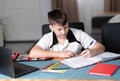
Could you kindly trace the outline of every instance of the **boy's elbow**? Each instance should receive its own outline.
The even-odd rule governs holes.
[[[105,46],[103,46],[103,53],[106,49]]]
[[[35,53],[31,51],[29,54],[30,59],[31,58],[35,58]]]
[[[105,47],[103,44],[101,47],[103,51],[104,52],[106,48]]]
[[[36,55],[37,57],[36,52],[37,49],[35,45],[31,50],[29,54],[29,57],[32,58],[37,58]]]
[[[100,50],[101,48],[100,53],[103,53],[105,50],[105,46],[103,45],[101,45]]]

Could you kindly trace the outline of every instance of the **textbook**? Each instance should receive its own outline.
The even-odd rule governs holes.
[[[90,69],[88,73],[90,74],[99,75],[108,76],[112,76],[119,67],[118,65],[114,64],[108,64],[102,63],[98,63],[91,69]]]
[[[80,56],[74,57],[62,60],[60,62],[70,67],[75,69],[78,68],[84,67],[90,65],[100,62],[102,62],[106,61],[120,57],[120,54],[109,52],[104,52],[102,53],[97,55],[89,58],[84,58],[86,57]]]

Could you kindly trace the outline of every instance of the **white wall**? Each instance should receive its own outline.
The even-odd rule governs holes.
[[[45,23],[48,23],[47,17],[47,13],[50,9],[51,11],[51,0],[0,0],[0,10],[1,11],[0,13],[5,20],[4,19],[4,24],[7,24],[3,26],[6,34],[6,40],[34,40],[38,39],[42,36],[41,25]],[[102,12],[104,7],[104,0],[78,0],[78,4],[79,16],[80,21],[83,21],[85,25],[85,31],[89,34],[91,34],[92,29],[91,24],[91,18],[96,15],[96,12]],[[14,35],[13,33],[14,31]]]
[[[3,18],[4,10],[5,0],[0,0],[0,19]]]
[[[5,0],[0,0],[0,46],[1,46],[5,45],[2,43],[4,43],[3,39],[4,40],[3,36],[2,25],[1,21],[5,18],[3,16],[4,12],[4,8]]]
[[[77,0],[78,4],[79,18],[80,21],[84,22],[85,26],[85,31],[89,34],[93,33],[92,32],[91,22],[91,18],[96,15],[98,15],[95,13],[99,12],[103,12],[104,10],[104,0]]]
[[[4,41],[3,43],[3,37],[2,26],[0,24],[0,46],[3,46]]]
[[[10,40],[9,41],[13,40],[17,41],[15,40],[36,40],[40,39],[41,35],[42,35],[41,26],[43,24],[48,23],[47,16],[47,12],[51,10],[51,3],[50,1],[52,0],[6,0],[5,5],[4,4],[5,9],[4,16],[6,17],[4,23],[5,24],[7,25],[4,25],[4,29],[6,34],[5,35],[6,40]]]

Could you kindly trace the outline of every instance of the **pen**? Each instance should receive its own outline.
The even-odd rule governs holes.
[[[49,64],[45,66],[43,66],[40,68],[38,69],[42,70],[47,68],[51,66],[52,65],[54,64],[52,63],[53,64]]]
[[[87,53],[87,51],[86,49],[90,49],[89,48],[93,43],[95,41],[91,41],[87,48],[81,53],[80,54],[81,56],[85,56],[83,55]]]
[[[51,70],[61,65],[61,64],[62,63],[58,62],[54,64],[49,67],[48,66],[48,70]]]
[[[42,70],[42,72],[46,72],[57,73],[63,73],[67,71],[65,70]]]

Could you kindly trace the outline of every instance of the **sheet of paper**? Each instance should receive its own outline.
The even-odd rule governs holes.
[[[120,57],[120,54],[109,52],[106,52],[102,53],[91,58],[97,58],[95,59],[99,58],[103,59],[100,61],[107,61],[115,58]]]
[[[85,58],[81,56],[77,56],[79,57],[75,57],[67,59],[60,61],[60,62],[73,68],[78,68],[90,65],[98,62],[102,60],[100,58],[96,59],[92,58]]]
[[[74,58],[65,59],[61,61],[60,62],[64,64],[70,66],[68,67],[77,68],[83,67],[94,64],[101,61],[105,61],[119,57],[120,57],[120,54],[113,53],[109,52],[105,52],[103,53],[102,53],[93,57],[89,58],[85,58],[81,56],[73,57]]]

